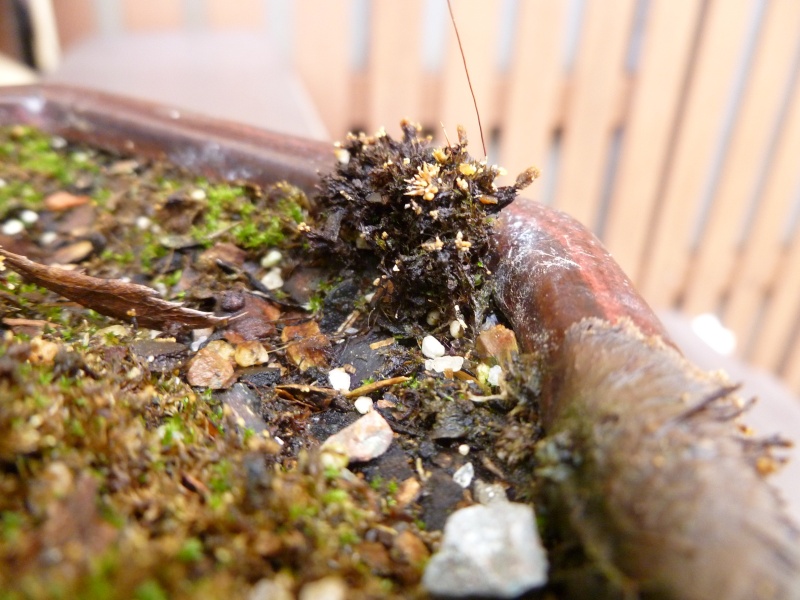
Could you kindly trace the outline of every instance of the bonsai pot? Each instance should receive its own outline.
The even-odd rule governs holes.
[[[766,477],[770,444],[742,436],[735,425],[735,390],[722,376],[705,374],[685,361],[669,339],[661,324],[598,239],[568,215],[519,198],[501,212],[495,227],[491,266],[497,278],[496,299],[514,329],[522,348],[538,357],[539,414],[546,434],[538,464],[546,466],[548,452],[570,468],[548,486],[564,511],[563,520],[593,559],[631,593],[661,593],[673,598],[800,598],[800,533],[787,516],[778,492]],[[193,115],[179,114],[155,105],[84,90],[45,85],[0,89],[0,124],[31,124],[49,133],[120,153],[167,160],[203,176],[265,185],[284,180],[310,192],[334,162],[330,146]]]

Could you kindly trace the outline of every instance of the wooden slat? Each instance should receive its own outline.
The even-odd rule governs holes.
[[[668,156],[669,148],[682,93],[682,86],[689,63],[697,21],[701,16],[702,3],[695,0],[655,0],[651,3],[645,26],[642,51],[633,91],[618,172],[610,204],[604,242],[628,275],[637,279],[652,213],[655,208],[661,174]]]
[[[792,75],[797,45],[796,40],[800,38],[800,3],[795,0],[777,0],[767,5],[751,69],[743,94],[741,108],[737,116],[718,186],[704,233],[700,240],[691,270],[691,277],[684,295],[683,310],[689,314],[697,314],[716,309],[735,262],[743,220],[747,217],[753,195],[757,190],[761,177],[761,168],[771,149],[772,135],[784,103],[786,86]]]
[[[350,76],[349,59],[349,33],[351,28],[352,0],[333,2],[326,0],[296,0],[293,13],[293,54],[296,67],[301,75],[332,138],[340,138],[350,126],[348,109]]]
[[[496,69],[496,53],[500,6],[499,0],[458,0],[453,6],[482,121],[486,125],[495,118],[495,108],[492,104],[494,97]],[[446,25],[448,38],[442,75],[440,117],[451,139],[455,139],[456,126],[460,124],[466,128],[470,141],[469,148],[473,156],[483,157],[478,124],[455,34],[449,19]],[[485,125],[484,133],[488,140],[489,131]]]
[[[381,2],[373,4],[368,70],[370,102],[368,126],[371,132],[382,126],[392,135],[399,135],[399,120],[406,117],[414,121],[421,120],[421,82],[423,74],[421,64],[421,38],[423,2],[419,0],[405,0],[401,2]]]
[[[263,29],[265,21],[265,4],[263,0],[205,0],[206,20],[209,27],[216,30],[225,29],[237,29],[258,30]]]
[[[610,138],[615,125],[612,120],[616,113],[620,87],[624,79],[624,60],[629,38],[636,0],[606,0],[586,3],[580,42],[573,75],[568,111],[564,125],[563,156],[556,183],[555,206],[567,212],[589,227],[595,225],[607,161]]]
[[[791,350],[788,356],[784,370],[780,374],[787,385],[795,392],[800,392],[800,340],[795,339]]]
[[[561,98],[563,72],[561,51],[567,14],[568,0],[531,0],[519,3],[515,44],[509,69],[506,103],[502,110],[503,121],[501,125],[503,133],[500,160],[513,176],[532,165],[544,167],[551,134],[557,124],[555,120]],[[538,199],[546,185],[546,180],[555,175],[543,171],[541,180],[524,192],[526,196]]]
[[[647,299],[657,306],[669,306],[674,303],[683,283],[690,257],[692,236],[702,194],[708,178],[732,84],[739,62],[751,15],[752,2],[748,0],[711,1],[704,29],[683,120],[678,124],[679,130],[673,159],[667,174],[664,195],[659,199],[660,207],[655,230],[649,233],[652,246],[642,272],[640,288]]]
[[[67,1],[56,1],[52,3],[55,14],[62,51],[68,50],[71,46],[96,33],[97,29],[97,22],[93,0],[69,0]]]
[[[770,370],[775,371],[788,348],[797,341],[791,339],[793,327],[800,315],[800,237],[795,236],[791,247],[781,258],[777,271],[776,283],[778,282],[767,305],[765,317],[760,325],[757,338],[749,360],[757,366]]]
[[[162,29],[177,29],[182,27],[184,23],[184,8],[182,0],[122,0],[122,17],[123,27],[128,30],[135,31]]]
[[[790,285],[782,281],[775,281],[776,269],[784,247],[784,232],[788,216],[800,183],[798,160],[800,156],[800,78],[797,79],[784,124],[781,128],[752,227],[746,243],[733,268],[728,304],[723,317],[727,327],[733,330],[744,347],[748,348],[758,331],[753,330],[754,318],[758,311],[764,296],[772,286]],[[785,327],[780,314],[766,317],[766,329],[759,330],[766,335],[776,327]]]

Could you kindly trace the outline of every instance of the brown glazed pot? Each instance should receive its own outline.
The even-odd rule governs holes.
[[[567,433],[576,466],[574,476],[556,484],[570,524],[589,552],[636,597],[639,593],[672,598],[800,598],[800,534],[787,517],[777,492],[753,465],[752,445],[742,441],[729,420],[719,417],[709,401],[727,382],[702,372],[686,362],[669,341],[661,324],[599,241],[573,218],[533,202],[519,199],[503,211],[496,227],[493,263],[498,279],[497,300],[516,331],[522,347],[543,357],[541,411],[548,434]],[[0,124],[30,124],[67,139],[129,154],[166,159],[204,176],[248,180],[261,185],[285,179],[310,191],[320,172],[333,166],[330,146],[96,92],[46,85],[0,89]]]

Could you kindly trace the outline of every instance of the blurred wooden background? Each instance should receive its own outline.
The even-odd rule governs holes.
[[[572,214],[597,233],[654,308],[675,308],[690,316],[712,312],[737,336],[736,355],[781,375],[795,390],[800,390],[800,182],[800,3],[796,0],[453,0],[492,161],[507,167],[511,175],[534,163],[544,174],[527,194]],[[399,118],[409,116],[442,140],[442,125],[452,138],[459,123],[468,127],[473,154],[481,154],[477,123],[444,0],[58,0],[52,3],[60,46],[66,55],[92,37],[180,30],[253,32],[270,38],[274,51],[298,72],[332,138],[341,138],[348,129],[398,131]]]

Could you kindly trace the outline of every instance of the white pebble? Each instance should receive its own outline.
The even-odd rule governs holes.
[[[334,390],[345,392],[350,390],[351,380],[351,376],[342,368],[335,368],[330,371],[328,375],[329,380],[332,387]]]
[[[458,339],[462,337],[464,332],[465,326],[463,322],[459,320],[453,320],[450,324],[449,328],[450,334],[454,339]]]
[[[40,241],[42,245],[46,246],[50,245],[56,241],[58,237],[57,233],[53,231],[48,231],[41,234]]]
[[[470,452],[470,447],[466,444],[462,444],[458,446],[458,451],[462,456],[466,456]]]
[[[487,380],[488,383],[493,386],[499,386],[501,382],[503,374],[502,366],[495,365],[490,368],[488,373]]]
[[[281,252],[275,249],[272,249],[262,258],[260,263],[263,268],[268,269],[274,267],[280,263],[283,257]]]
[[[28,224],[32,224],[38,221],[39,217],[38,213],[34,211],[30,210],[25,210],[20,213],[20,218],[24,223]]]
[[[261,283],[269,290],[275,290],[280,288],[283,286],[284,282],[281,275],[281,271],[279,267],[274,267],[261,279]]]
[[[207,196],[205,190],[199,188],[193,190],[190,194],[190,199],[198,201],[205,200]]]
[[[425,370],[432,370],[438,373],[442,373],[446,370],[450,370],[454,372],[460,371],[463,366],[464,357],[456,356],[444,356],[425,360]]]
[[[24,224],[21,220],[15,219],[10,219],[4,223],[0,229],[2,233],[9,236],[18,234],[22,232],[25,228]]]
[[[469,487],[474,477],[474,468],[472,463],[468,462],[458,469],[453,475],[453,480],[463,488]]]
[[[146,216],[142,215],[137,218],[135,224],[138,229],[144,231],[149,228],[151,224],[151,219]]]
[[[339,148],[334,149],[334,155],[340,164],[345,165],[349,164],[350,158],[350,153],[345,149]]]
[[[373,402],[371,398],[367,396],[360,396],[354,401],[354,406],[359,413],[365,414],[373,409]]]
[[[445,348],[435,337],[428,335],[423,338],[421,349],[424,356],[431,359],[444,356],[445,352]]]
[[[67,141],[63,137],[57,136],[53,136],[50,141],[51,148],[56,149],[64,149],[67,145]]]
[[[4,179],[0,178],[0,188],[6,187],[7,183]]]

